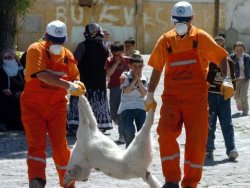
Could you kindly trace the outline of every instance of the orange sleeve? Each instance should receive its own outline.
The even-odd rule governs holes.
[[[164,35],[162,35],[157,42],[151,54],[149,59],[148,64],[158,71],[162,72],[163,69],[166,62],[166,43]]]
[[[25,78],[26,82],[30,81],[31,80],[33,75],[37,73],[45,70],[46,68],[46,66],[43,53],[44,49],[43,45],[42,45],[39,43],[34,43],[28,48],[26,58]]]
[[[200,30],[198,38],[198,46],[199,52],[202,58],[203,58],[210,62],[213,62],[218,65],[220,64],[222,59],[226,58],[228,56],[228,52],[223,48],[219,46],[209,34],[202,30]]]

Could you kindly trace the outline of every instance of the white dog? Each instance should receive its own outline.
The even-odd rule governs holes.
[[[145,124],[136,136],[135,138],[126,150],[123,150],[116,145],[111,139],[101,133],[98,129],[96,120],[94,116],[90,105],[85,96],[79,96],[79,125],[77,133],[77,141],[74,146],[64,179],[64,185],[68,185],[73,181],[86,181],[88,178],[93,168],[98,169],[108,176],[119,179],[142,178],[152,188],[159,188],[162,186],[155,177],[147,170],[152,160],[152,152],[150,130],[154,120],[154,110],[150,109],[146,119]]]

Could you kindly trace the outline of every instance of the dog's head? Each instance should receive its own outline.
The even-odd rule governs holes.
[[[88,177],[88,174],[86,175],[83,170],[79,165],[74,165],[73,167],[67,170],[65,174],[63,179],[63,183],[65,186],[69,186],[70,185],[75,181],[87,181]]]

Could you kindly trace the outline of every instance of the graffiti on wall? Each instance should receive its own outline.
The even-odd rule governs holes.
[[[84,29],[84,25],[90,22],[98,22],[105,30],[109,30],[112,36],[112,39],[115,40],[123,41],[127,38],[135,35],[135,7],[126,5],[122,6],[116,5],[118,4],[105,3],[105,1],[101,0],[95,2],[98,7],[98,13],[94,6],[90,9],[85,9],[81,7],[73,0],[57,0],[56,5],[55,18],[63,21],[68,25],[69,39],[70,43],[75,44],[79,42],[79,38],[83,39],[82,38],[82,34]],[[165,18],[161,16],[164,12],[164,8],[156,7],[155,10],[151,10],[154,14],[150,14],[150,15],[146,12],[143,13],[143,25],[144,29],[148,27],[156,27],[160,25],[162,29],[167,29],[168,23]],[[90,17],[93,19],[86,19],[86,17]]]

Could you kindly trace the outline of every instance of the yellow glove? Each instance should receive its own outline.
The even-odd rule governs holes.
[[[232,82],[228,79],[224,79],[220,88],[221,95],[223,95],[225,100],[229,99],[230,98],[234,95],[234,88]]]
[[[155,111],[157,104],[155,100],[154,99],[154,93],[150,92],[149,91],[144,102],[144,105],[147,112],[148,112],[152,107],[153,111]]]
[[[86,89],[84,84],[82,82],[78,81],[73,81],[75,82],[69,82],[70,85],[67,91],[69,95],[70,94],[72,96],[77,96],[84,95],[86,93]]]

